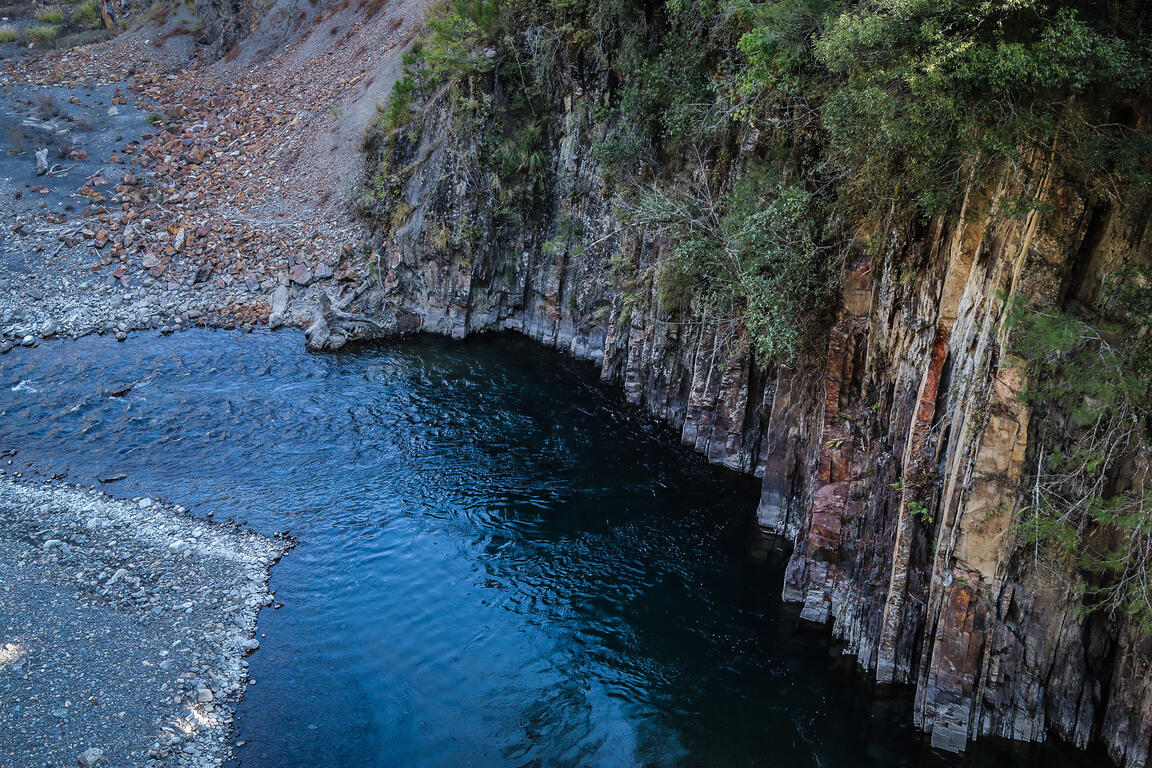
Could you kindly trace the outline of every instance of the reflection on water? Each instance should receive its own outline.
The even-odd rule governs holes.
[[[880,693],[861,688],[851,664],[833,659],[819,630],[797,630],[795,612],[779,603],[780,563],[752,565],[744,555],[756,484],[705,465],[598,387],[589,370],[512,336],[455,343],[428,339],[328,356],[306,354],[299,335],[189,331],[169,337],[135,338],[124,344],[96,337],[17,350],[0,359],[0,448],[17,447],[23,467],[84,482],[125,473],[127,479],[104,487],[117,494],[165,496],[204,514],[240,519],[263,532],[290,530],[300,545],[274,569],[273,586],[284,608],[261,614],[262,648],[250,661],[255,683],[238,709],[237,758],[243,768],[301,766],[763,766],[1087,765],[1089,758],[1057,748],[1016,752],[988,744],[962,762],[931,752],[910,729],[906,692]]]

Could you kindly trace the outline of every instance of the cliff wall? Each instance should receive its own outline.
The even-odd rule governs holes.
[[[1017,522],[1036,488],[1054,415],[1029,404],[1028,366],[1007,343],[1010,308],[1018,297],[1042,307],[1093,307],[1108,276],[1135,255],[1152,252],[1146,215],[1098,200],[1073,181],[1052,171],[1051,157],[1038,153],[1004,182],[971,185],[958,207],[927,222],[894,209],[874,230],[848,237],[839,305],[822,349],[790,364],[758,366],[741,329],[697,315],[686,317],[660,307],[655,272],[669,239],[621,220],[622,191],[598,161],[592,147],[607,129],[594,116],[597,96],[573,86],[550,125],[544,164],[547,192],[510,222],[499,181],[478,159],[483,150],[442,92],[429,98],[419,123],[393,151],[395,213],[374,232],[370,280],[348,295],[327,297],[308,334],[313,348],[335,348],[349,339],[421,332],[459,337],[491,330],[514,330],[599,365],[603,380],[620,385],[628,400],[672,424],[685,444],[718,464],[764,478],[758,522],[794,543],[784,591],[810,621],[826,622],[876,680],[914,685],[917,723],[938,747],[955,751],[985,734],[1036,742],[1053,733],[1081,747],[1099,739],[1120,766],[1146,765],[1152,731],[1152,684],[1147,673],[1148,643],[1127,622],[1081,611],[1084,582],[1075,570],[1021,535]],[[994,213],[1027,191],[1043,203],[1016,217]],[[1147,469],[1139,468],[1118,483],[1135,483]]]

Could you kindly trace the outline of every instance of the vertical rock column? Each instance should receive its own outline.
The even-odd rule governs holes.
[[[943,463],[945,470],[928,603],[927,629],[921,656],[916,698],[916,721],[920,727],[931,730],[933,746],[952,751],[964,750],[968,739],[981,734],[977,695],[984,677],[997,610],[995,596],[1000,593],[1008,561],[1015,544],[1012,517],[1017,504],[1028,449],[1030,409],[1020,398],[1025,386],[1026,363],[1009,354],[1007,322],[1011,297],[1018,292],[1024,268],[1039,274],[1058,271],[1069,244],[1047,235],[1037,236],[1042,217],[1034,210],[1023,223],[1009,221],[992,230],[985,222],[967,227],[959,246],[959,258],[970,265],[973,254],[982,249],[983,274],[974,276],[959,319],[953,314],[956,342],[952,354],[975,353],[987,360],[967,369],[974,380],[955,401],[948,421],[954,426]],[[979,387],[980,379],[991,377],[990,387]]]
[[[886,683],[907,681],[910,670],[899,663],[897,651],[904,622],[904,612],[914,524],[927,522],[915,519],[912,504],[918,504],[920,510],[932,504],[927,494],[934,460],[930,453],[929,441],[940,393],[941,379],[961,301],[976,253],[980,246],[985,223],[982,218],[956,228],[942,255],[948,264],[937,301],[938,311],[931,350],[917,396],[915,414],[909,432],[902,461],[903,473],[896,534],[877,656],[877,681]],[[966,201],[959,215],[962,222],[968,214],[972,203],[979,208],[985,201]]]

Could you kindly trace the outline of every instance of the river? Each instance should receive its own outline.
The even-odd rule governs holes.
[[[0,449],[18,448],[12,469],[86,484],[124,474],[102,488],[117,495],[165,497],[218,520],[231,516],[262,532],[291,531],[299,544],[272,572],[278,605],[260,615],[261,649],[249,659],[255,683],[237,708],[236,765],[246,768],[349,766],[827,766],[1087,766],[1096,760],[1058,745],[1027,748],[987,740],[962,759],[933,752],[912,728],[907,690],[876,690],[827,642],[827,630],[799,625],[795,608],[780,603],[783,553],[749,557],[756,482],[708,465],[597,382],[593,370],[518,337],[494,336],[456,342],[424,337],[332,355],[308,354],[297,332],[243,334],[194,329],[170,336],[137,335],[122,345],[99,335],[16,350],[0,358]]]

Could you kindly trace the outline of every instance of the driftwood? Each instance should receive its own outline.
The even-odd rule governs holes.
[[[382,333],[387,332],[388,328],[375,320],[363,314],[344,311],[343,307],[345,307],[360,294],[354,293],[347,297],[338,305],[334,305],[331,298],[326,291],[321,291],[319,297],[319,304],[321,313],[327,323],[331,326],[338,322],[363,324],[369,326]]]

